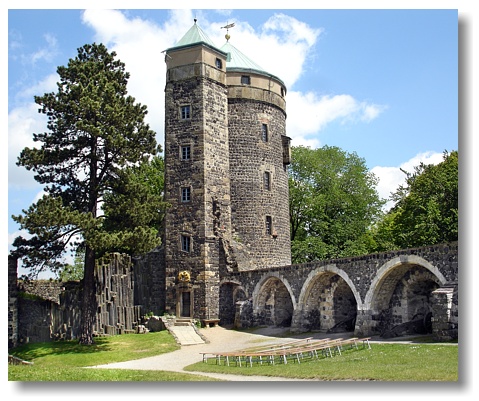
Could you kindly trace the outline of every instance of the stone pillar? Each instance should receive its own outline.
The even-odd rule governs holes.
[[[373,311],[369,310],[358,309],[357,314],[354,335],[359,337],[370,336],[376,334],[375,330],[376,326],[376,321],[373,316],[374,316]]]
[[[458,338],[458,287],[457,283],[452,283],[439,288],[432,293],[432,328],[433,338],[437,341],[446,341],[453,340]]]

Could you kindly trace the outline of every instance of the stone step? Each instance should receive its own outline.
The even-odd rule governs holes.
[[[192,320],[187,318],[176,318],[174,324],[176,326],[188,326],[192,324]]]

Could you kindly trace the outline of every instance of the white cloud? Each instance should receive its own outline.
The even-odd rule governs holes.
[[[45,122],[44,117],[37,112],[38,107],[34,102],[23,107],[19,107],[13,110],[9,113],[8,126],[8,135],[9,139],[8,144],[8,179],[9,187],[22,188],[30,188],[38,185],[33,178],[33,173],[20,166],[16,165],[17,159],[24,147],[35,147],[36,145],[33,141],[32,133],[45,130]]]
[[[358,100],[349,94],[321,95],[312,91],[304,93],[291,89],[307,68],[315,44],[322,33],[322,29],[314,28],[292,17],[279,13],[272,16],[256,32],[247,22],[235,21],[235,26],[230,32],[232,44],[266,70],[282,79],[287,87],[287,133],[293,140],[293,145],[320,146],[319,135],[326,125],[334,122],[347,123],[368,122],[379,116],[385,107]],[[170,10],[166,19],[160,23],[138,18],[128,18],[128,12],[95,9],[83,11],[82,21],[95,31],[95,41],[104,43],[110,51],[116,51],[118,58],[125,63],[126,69],[130,74],[128,85],[129,94],[135,97],[136,101],[149,107],[146,120],[157,133],[157,142],[164,145],[164,92],[166,68],[162,51],[174,45],[192,25],[194,17],[198,17],[198,23],[220,48],[225,42],[225,29],[221,29],[226,21],[210,22],[206,19],[211,15],[200,12],[195,16],[191,10]],[[44,130],[45,122],[36,112],[35,107],[28,105],[12,110],[9,116],[9,153],[16,156],[21,149],[29,144],[32,132]],[[31,99],[33,95],[52,90],[59,77],[52,75],[21,96]],[[13,183],[23,183],[12,156],[9,161],[12,172],[9,176]],[[222,11],[221,15],[228,16],[228,11]],[[49,38],[53,46],[55,41]]]
[[[443,154],[435,152],[426,152],[415,155],[416,156],[396,167],[380,166],[376,166],[370,170],[378,177],[379,181],[377,188],[379,196],[384,199],[388,199],[390,196],[400,185],[405,183],[406,175],[401,170],[411,173],[414,171],[414,167],[419,165],[422,162],[426,164],[433,164],[435,165],[443,161]],[[389,210],[393,206],[393,202],[388,201],[384,208],[385,210]]]
[[[38,146],[33,140],[33,133],[39,133],[45,131],[47,119],[45,115],[38,112],[40,106],[33,102],[33,96],[55,90],[58,74],[51,74],[37,84],[17,93],[14,102],[19,104],[9,112],[8,119],[8,183],[9,187],[22,188],[31,188],[39,185],[33,180],[33,173],[22,167],[16,165],[17,159],[21,151],[26,147],[33,147]]]
[[[235,27],[229,31],[231,37],[230,42],[238,49],[268,72],[280,78],[285,84],[287,88],[291,89],[301,76],[306,66],[306,61],[311,55],[312,49],[323,29],[316,29],[292,17],[282,14],[274,14],[260,28],[258,32],[246,22],[234,20],[228,23],[235,22]],[[225,42],[225,30],[221,29],[225,21],[210,23],[206,21],[201,26],[217,46],[221,47]]]
[[[48,34],[43,35],[47,45],[47,46],[40,49],[28,56],[27,55],[27,60],[34,64],[40,60],[51,61],[58,52],[58,42],[55,36]]]
[[[384,107],[376,105],[358,101],[350,95],[336,95],[332,96],[328,95],[320,96],[313,92],[304,93],[298,92],[290,92],[288,95],[288,109],[287,130],[288,134],[292,139],[295,146],[306,142],[319,144],[318,138],[311,138],[307,139],[308,136],[316,136],[327,125],[336,121],[342,123],[360,121],[368,122],[378,117],[380,113],[384,110]]]
[[[190,28],[193,17],[190,10],[175,10],[170,12],[170,18],[161,26],[149,21],[138,18],[129,19],[122,12],[114,10],[86,10],[83,14],[83,22],[95,30],[96,41],[103,43],[108,47],[109,51],[116,51],[118,59],[125,63],[126,70],[130,73],[128,88],[129,94],[135,98],[137,102],[147,106],[148,110],[146,121],[157,134],[157,142],[163,145],[164,141],[164,93],[166,68],[162,51],[170,47]]]

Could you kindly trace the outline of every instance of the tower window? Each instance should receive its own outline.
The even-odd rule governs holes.
[[[191,248],[191,239],[190,237],[185,235],[181,235],[181,250],[185,252],[190,252]]]
[[[181,201],[184,202],[189,202],[191,199],[191,188],[189,187],[185,187],[181,188]]]
[[[180,113],[181,119],[183,120],[192,118],[191,117],[191,106],[189,105],[183,105],[185,106],[181,106]]]
[[[181,159],[184,160],[190,160],[191,158],[191,146],[189,145],[184,145],[186,146],[181,146]]]
[[[266,124],[262,124],[262,140],[263,142],[267,142],[268,140],[268,125]]]
[[[241,76],[241,84],[248,85],[252,84],[251,83],[250,76]]]
[[[218,58],[216,58],[215,64],[218,69],[222,69],[222,60]]]
[[[263,175],[263,188],[266,190],[270,190],[271,188],[271,183],[270,179],[271,177],[270,172],[264,172]]]
[[[272,222],[272,217],[270,216],[266,216],[265,225],[265,230],[267,235],[271,235],[273,233]]]

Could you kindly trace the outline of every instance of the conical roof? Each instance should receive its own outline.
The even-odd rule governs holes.
[[[228,41],[220,49],[226,53],[227,53],[227,69],[241,69],[261,71],[265,72],[264,69],[241,52]]]
[[[227,42],[220,48],[217,47],[204,31],[200,28],[195,19],[194,24],[176,44],[172,47],[167,49],[166,51],[174,50],[202,44],[222,53],[226,54],[227,58],[226,67],[226,71],[253,72],[273,78],[284,84],[282,80],[266,71],[260,66],[240,51],[229,42],[229,35],[227,38]]]
[[[269,73],[256,63],[240,51],[228,41],[219,49],[227,54],[226,71],[234,71],[255,72],[265,76],[272,77],[284,84],[281,79]]]
[[[218,51],[219,49],[208,36],[200,27],[196,22],[175,45],[167,50],[167,51],[175,49],[188,47],[197,45],[199,44],[203,44]]]

